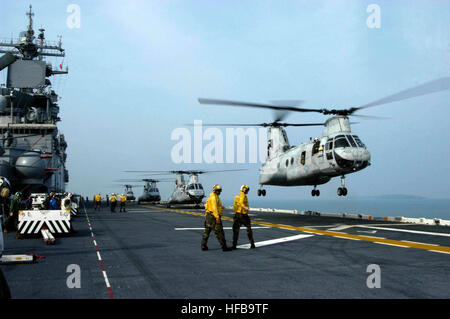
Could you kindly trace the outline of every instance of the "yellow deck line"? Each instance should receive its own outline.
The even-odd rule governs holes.
[[[377,237],[361,235],[346,234],[346,233],[331,231],[326,231],[303,227],[297,227],[288,225],[276,224],[269,223],[267,222],[253,221],[250,223],[265,226],[274,227],[276,228],[293,230],[340,238],[373,242],[381,244],[391,245],[408,248],[414,248],[436,252],[445,253],[450,254],[450,247],[444,246],[437,246],[433,244],[418,243],[401,241],[381,238]],[[153,206],[145,206],[154,209],[171,211],[171,212],[187,214],[192,215],[204,217],[204,213],[199,213]],[[223,216],[222,219],[230,221],[233,221],[233,219],[228,217]]]

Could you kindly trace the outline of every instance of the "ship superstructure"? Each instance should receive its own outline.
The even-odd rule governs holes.
[[[59,115],[58,96],[52,88],[50,78],[55,75],[67,74],[69,69],[62,70],[62,64],[59,70],[43,59],[47,57],[64,57],[65,53],[60,38],[57,43],[51,44],[45,40],[44,29],[39,29],[39,33],[36,38],[33,26],[33,13],[30,5],[30,10],[26,13],[28,17],[28,25],[27,30],[20,33],[19,38],[0,42],[0,70],[7,70],[7,79],[0,89],[0,176],[7,179],[10,183],[12,192],[20,191],[28,193],[57,192],[62,194],[65,190],[65,185],[70,179],[65,165],[67,144],[63,135],[58,132],[57,123],[60,119]]]

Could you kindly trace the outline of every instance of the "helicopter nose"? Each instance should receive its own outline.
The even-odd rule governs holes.
[[[356,170],[362,169],[370,165],[370,157],[371,159],[370,153],[368,150],[364,149],[360,149],[356,154],[353,154],[354,161],[354,165],[353,165]]]
[[[370,161],[371,156],[369,151],[366,149],[359,149],[352,155],[354,156],[354,160],[359,161]]]

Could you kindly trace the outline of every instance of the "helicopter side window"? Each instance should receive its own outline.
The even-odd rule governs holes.
[[[305,152],[304,150],[301,154],[300,164],[301,163],[302,165],[306,165],[305,164],[306,150]]]
[[[320,140],[319,139],[316,139],[315,138],[314,143],[312,151],[312,155],[316,154],[317,152],[318,154],[320,144]]]
[[[285,165],[287,168],[289,164],[289,159],[287,159]]]
[[[347,138],[346,140],[344,136],[343,138],[339,138],[335,139],[335,148],[348,147],[350,147],[349,142],[348,144]]]
[[[201,184],[198,184],[199,189],[202,190],[203,190],[203,188]]]
[[[357,146],[351,135],[347,135],[348,142],[349,140],[351,145],[353,147],[357,147]]]

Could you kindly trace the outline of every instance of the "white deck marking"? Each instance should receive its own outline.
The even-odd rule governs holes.
[[[200,228],[173,228],[176,230],[203,230],[206,228],[202,227]],[[254,229],[267,229],[272,227],[263,226],[259,227],[258,226],[256,227],[252,227],[252,231]],[[233,228],[231,227],[223,227],[223,229],[227,229],[228,230]],[[240,229],[246,229],[245,227],[241,227]]]
[[[313,235],[307,235],[301,234],[303,235],[298,235],[286,237],[275,239],[258,242],[254,243],[256,247],[260,247],[270,245],[287,242],[310,237],[315,236]],[[237,248],[246,249],[250,249],[250,244],[245,244],[237,246]]]
[[[393,231],[410,233],[421,234],[429,235],[438,236],[450,237],[450,234],[446,233],[440,233],[421,231],[410,230],[394,228],[379,227],[362,225],[355,225],[355,227],[367,228],[372,229],[384,230],[389,231]]]

